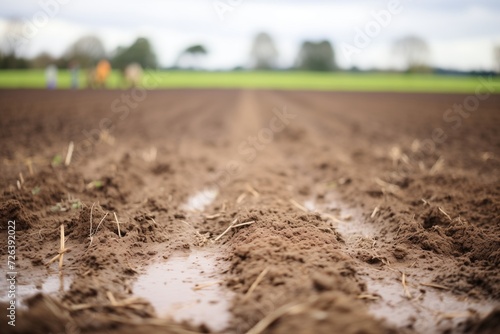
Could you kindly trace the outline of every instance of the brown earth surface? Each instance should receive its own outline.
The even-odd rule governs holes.
[[[500,329],[500,95],[490,96],[469,114],[446,112],[456,104],[463,104],[468,95],[204,90],[136,91],[72,91],[4,90],[0,92],[1,177],[0,222],[2,272],[7,272],[8,221],[15,220],[16,263],[18,304],[15,327],[7,324],[8,273],[0,284],[2,317],[0,333],[191,333],[196,332],[265,333],[497,333]],[[159,305],[168,305],[183,283],[189,287],[182,300],[189,291],[200,291],[192,304],[207,304],[184,321],[160,311]],[[175,259],[180,262],[175,269],[154,274],[145,281],[151,300],[140,293],[140,282],[152,265],[173,265]],[[70,141],[75,144],[71,159],[67,161]],[[215,296],[203,297],[203,290],[215,292]],[[59,270],[60,250],[65,248]],[[162,295],[162,287],[174,289]],[[63,225],[64,247],[60,244]]]

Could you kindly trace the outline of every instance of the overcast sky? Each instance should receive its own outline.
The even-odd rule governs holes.
[[[279,64],[283,67],[292,66],[302,40],[327,40],[333,42],[339,66],[346,68],[355,65],[361,68],[397,68],[402,65],[393,56],[391,45],[395,40],[406,35],[418,35],[427,41],[431,49],[430,63],[435,66],[467,70],[488,70],[494,68],[493,47],[500,44],[500,0],[469,1],[463,0],[352,0],[348,1],[320,0],[101,0],[21,0],[9,1],[1,0],[0,5],[0,31],[5,31],[6,23],[12,18],[24,19],[27,28],[30,24],[36,27],[36,31],[30,35],[23,53],[30,56],[46,51],[56,56],[60,56],[72,42],[82,35],[97,34],[103,41],[108,52],[121,45],[128,45],[140,36],[148,37],[152,42],[162,66],[171,66],[182,49],[194,43],[202,43],[210,50],[205,65],[210,68],[231,68],[235,66],[248,64],[248,56],[252,38],[258,32],[265,31],[271,34],[277,44],[280,54]],[[370,28],[374,29],[367,45],[360,47],[348,58],[342,50],[351,46],[356,47],[355,38],[357,31]],[[374,25],[373,13],[388,10],[389,4],[394,1],[399,2],[399,12],[391,14],[386,26]],[[51,17],[44,22],[44,6]],[[228,10],[223,13],[215,7]],[[225,3],[233,7],[224,7]]]

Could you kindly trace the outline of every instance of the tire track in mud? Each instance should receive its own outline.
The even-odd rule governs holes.
[[[178,299],[179,305],[191,305],[194,309],[187,314],[189,320],[196,324],[205,323],[210,329],[219,331],[224,329],[230,316],[228,306],[231,296],[220,288],[220,272],[227,270],[227,266],[220,263],[220,257],[226,253],[225,247],[211,246],[216,235],[213,227],[207,226],[207,220],[212,220],[205,210],[219,196],[219,188],[208,182],[212,178],[209,172],[201,173],[197,191],[192,193],[179,208],[185,213],[178,215],[179,221],[189,226],[189,232],[197,236],[200,242],[188,251],[189,256],[175,253],[169,259],[163,269],[167,276],[169,271],[176,268],[181,271],[177,274],[182,276],[181,280],[172,276],[169,282],[176,285],[169,289],[186,291],[186,295]],[[239,122],[241,113],[249,100],[246,93],[241,93],[234,108],[227,106],[223,109],[213,108],[219,114],[206,114],[187,124],[186,134],[197,133],[197,135],[186,137],[185,150],[179,150],[179,155],[195,156],[200,154],[200,147],[207,155],[221,156],[220,150],[231,151],[234,147],[235,137],[239,138],[239,133],[234,132],[235,122]],[[137,285],[140,296],[141,290],[151,290],[142,293],[143,296],[149,296],[153,301],[159,292],[150,289],[155,284],[144,284],[154,282],[153,272],[148,274],[145,281],[141,276]],[[203,141],[211,131],[210,126],[215,126],[219,131],[219,146]],[[190,297],[188,291],[195,286],[200,286],[202,302],[196,301],[201,296],[196,294]],[[252,122],[246,122],[235,125],[239,130],[251,127]],[[178,320],[182,319],[183,309],[173,312],[174,319]],[[223,160],[213,170],[223,170],[225,165]],[[226,222],[222,221],[218,222],[220,227],[225,227]],[[219,317],[215,318],[209,315],[216,311]],[[217,299],[210,305],[207,298]],[[223,208],[226,203],[222,203],[219,208]],[[188,282],[183,289],[183,282]],[[171,305],[173,297],[167,304]],[[194,152],[188,152],[190,147]],[[158,277],[161,272],[156,272]],[[207,280],[212,282],[207,284]]]
[[[287,331],[300,322],[314,328],[319,325],[342,331],[367,330],[375,331],[382,328],[363,311],[362,306],[348,295],[361,292],[352,274],[348,258],[340,252],[339,236],[335,233],[330,224],[317,215],[303,213],[291,204],[297,185],[293,180],[302,178],[303,170],[297,170],[295,159],[288,154],[294,147],[285,143],[295,136],[293,119],[280,132],[274,133],[272,141],[264,143],[260,141],[253,146],[255,157],[239,169],[219,190],[219,195],[209,211],[220,215],[219,221],[225,221],[226,226],[236,218],[238,222],[251,224],[231,231],[220,241],[230,246],[232,250],[228,257],[231,264],[229,272],[230,278],[229,287],[236,292],[232,310],[235,317],[231,329],[239,333],[244,332],[270,314],[290,305],[301,305],[302,310],[292,316],[284,313],[284,325],[275,324],[274,332]],[[253,142],[247,138],[258,138],[263,129],[275,115],[271,110],[279,106],[263,93],[245,92],[236,114],[230,123],[238,132],[238,136],[244,143]],[[234,140],[232,145],[234,149],[241,147],[242,141]],[[262,277],[255,289],[249,288],[260,275]],[[351,322],[351,317],[363,320],[356,323]],[[250,290],[252,298],[246,297]]]

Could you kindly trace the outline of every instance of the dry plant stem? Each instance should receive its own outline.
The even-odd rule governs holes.
[[[57,255],[56,255],[50,260],[46,263],[47,266],[56,261],[60,259],[60,255],[62,254],[70,251],[70,248],[65,248],[65,249],[61,251],[62,250],[59,250]]]
[[[440,319],[446,320],[446,319],[463,318],[469,317],[471,314],[468,312],[457,312],[453,313],[441,313],[439,316]]]
[[[93,189],[95,186],[96,181],[92,181],[90,182],[86,185],[87,190],[88,189]]]
[[[204,289],[212,286],[221,283],[221,281],[216,281],[212,282],[203,284],[196,284],[194,288],[192,289],[196,291]]]
[[[106,212],[106,213],[100,221],[95,230],[91,235],[90,238],[90,243],[87,250],[89,250],[91,246],[93,241],[93,237],[97,232],[101,224],[107,216],[109,213],[110,212]]]
[[[60,231],[60,245],[59,264],[59,270],[62,271],[63,264],[63,260],[64,254],[65,249],[64,224],[61,224]]]
[[[338,223],[344,224],[345,222],[341,220],[330,214],[324,213],[322,213],[321,216],[325,217],[332,220],[333,222]]]
[[[293,199],[289,199],[290,203],[300,210],[304,212],[308,212],[309,210],[303,206]]]
[[[210,220],[215,219],[221,216],[221,213],[217,213],[218,214],[209,215],[207,215],[206,214],[205,219]]]
[[[92,238],[93,232],[92,234],[93,218],[93,209],[95,205],[95,202],[94,202],[91,207],[90,214],[90,232],[89,237]]]
[[[26,163],[27,164],[30,175],[31,176],[33,176],[34,175],[32,163],[31,159],[28,159]]]
[[[445,212],[444,209],[443,209],[440,207],[438,208],[440,212],[444,214],[448,219],[448,220],[452,221],[452,220],[448,213]]]
[[[20,183],[23,184],[24,184],[24,178],[22,172],[20,172],[19,175],[20,179]]]
[[[397,185],[389,183],[380,179],[381,178],[376,178],[375,181],[382,189],[382,190],[386,190],[390,193],[397,195],[399,191],[399,187]]]
[[[71,162],[73,152],[74,148],[74,144],[72,140],[69,144],[67,153],[65,161],[65,166],[69,166]]]
[[[195,234],[199,237],[203,239],[207,238],[202,235],[201,234],[197,229],[196,231],[196,228],[189,223],[185,221],[181,220],[181,222],[185,224],[189,227],[194,230]]]
[[[231,227],[232,228],[240,227],[243,226],[250,225],[256,222],[254,221],[248,221],[250,222],[246,222],[238,224],[237,224]]]
[[[150,218],[151,220],[154,224],[154,226],[158,227],[159,226],[157,222],[152,218]]]
[[[120,228],[120,224],[117,217],[116,213],[115,212],[113,213],[114,215],[117,226],[118,232],[118,234],[120,238],[122,237]]]
[[[376,295],[364,294],[360,295],[356,298],[361,299],[372,300],[376,300],[380,299],[380,297]]]
[[[244,200],[247,195],[246,193],[241,193],[243,194],[239,195],[236,201],[237,204],[239,204]]]
[[[214,242],[221,238],[221,237],[227,233],[230,229],[244,226],[253,224],[256,221],[250,221],[238,224],[236,224],[237,220],[236,218],[228,227],[224,232],[215,239],[214,238]]]
[[[406,283],[406,276],[404,272],[402,273],[401,282],[402,283],[404,290],[405,294],[408,299],[412,299],[411,293],[409,291],[408,287]]]
[[[273,312],[269,314],[258,322],[254,327],[249,330],[246,334],[260,334],[275,321],[281,317],[287,314],[296,314],[301,312],[306,309],[309,305],[318,298],[314,298],[307,302],[301,303],[291,302],[293,303],[286,304],[280,307]]]
[[[256,288],[258,285],[263,279],[269,270],[269,267],[266,267],[258,276],[249,289],[245,295],[243,299],[243,300],[247,300]]]
[[[437,171],[441,170],[444,164],[444,159],[441,155],[431,168],[429,172],[432,175],[436,173]]]
[[[237,223],[238,219],[237,217],[227,228],[226,230],[215,239],[213,240],[216,241],[218,240],[227,233],[233,226],[233,225]]]
[[[109,290],[107,294],[108,299],[113,299],[114,305],[112,301],[108,304],[91,304],[89,303],[72,305],[68,307],[71,311],[77,311],[87,309],[107,307],[130,307],[134,305],[144,305],[150,303],[135,297],[128,298],[121,301],[117,301]]]
[[[117,302],[112,292],[111,291],[107,291],[106,294],[111,303],[112,306],[116,306],[117,304]]]
[[[97,225],[95,232],[94,230],[94,235],[96,234],[101,224],[107,216],[109,213],[110,212],[106,212],[106,213],[99,223],[98,226]]]
[[[260,196],[260,195],[248,182],[246,185],[247,190],[256,198],[259,198]]]
[[[450,288],[437,284],[431,283],[420,283],[420,285],[428,287],[430,287],[443,290],[450,290]]]

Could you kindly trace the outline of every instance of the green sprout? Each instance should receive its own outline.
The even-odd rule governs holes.
[[[102,188],[104,186],[104,182],[100,180],[94,180],[87,184],[87,189],[100,188]]]
[[[62,201],[57,203],[49,209],[53,212],[65,212],[71,210],[76,210],[82,208],[83,205],[81,201],[78,199],[69,198],[69,199]]]
[[[103,187],[104,183],[101,180],[97,180],[93,182],[93,184],[95,188],[99,188]]]
[[[53,212],[59,212],[66,211],[64,207],[63,207],[61,203],[57,203],[56,205],[52,206],[50,210]]]
[[[54,167],[58,166],[62,164],[63,160],[62,156],[59,154],[58,154],[54,156],[51,163]]]
[[[82,207],[82,203],[78,200],[77,200],[71,203],[71,209],[74,210],[78,209]]]

